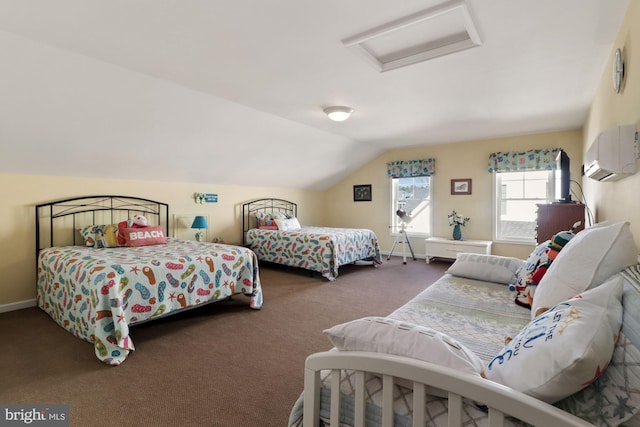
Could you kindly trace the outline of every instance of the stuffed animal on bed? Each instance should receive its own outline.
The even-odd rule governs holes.
[[[117,237],[119,245],[125,245],[126,242],[124,236],[124,229],[129,228],[144,228],[149,227],[148,221],[145,216],[137,214],[127,220],[118,223],[118,233]]]
[[[563,231],[554,235],[548,243],[544,252],[537,249],[532,255],[536,254],[535,262],[528,268],[524,276],[517,283],[510,285],[509,289],[516,292],[515,303],[520,306],[530,309],[533,302],[536,287],[545,274],[549,267],[566,244],[570,240],[575,236],[573,231]],[[527,261],[531,261],[531,256]]]

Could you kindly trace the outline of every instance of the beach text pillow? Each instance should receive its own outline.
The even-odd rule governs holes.
[[[164,244],[167,242],[165,234],[162,226],[151,226],[143,228],[127,228],[122,231],[125,239],[125,245],[129,247],[145,246],[149,245]]]

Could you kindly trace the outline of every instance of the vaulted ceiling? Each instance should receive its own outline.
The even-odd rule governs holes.
[[[628,0],[446,0],[324,0],[233,0],[0,0],[0,104],[1,172],[326,189],[384,151],[396,147],[447,143],[581,127],[628,5]],[[434,58],[381,73],[380,65],[423,47],[436,48]],[[331,122],[321,109],[333,105],[346,105],[356,109],[349,121]],[[447,43],[456,44],[470,31],[475,47],[441,56]]]

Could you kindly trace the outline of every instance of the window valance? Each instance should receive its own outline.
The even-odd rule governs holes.
[[[513,151],[505,152],[496,152],[489,155],[488,170],[490,173],[497,172],[523,171],[548,170],[552,170],[556,168],[555,158],[560,149],[557,148],[549,149],[534,149],[522,152]]]
[[[394,178],[416,177],[421,176],[430,176],[434,174],[435,168],[435,159],[431,158],[429,159],[412,160],[402,161],[396,161],[387,163],[387,176]]]

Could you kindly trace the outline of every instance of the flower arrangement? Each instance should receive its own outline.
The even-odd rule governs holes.
[[[448,215],[449,226],[453,226],[458,225],[465,226],[466,222],[470,220],[470,218],[457,213],[454,209],[451,214]]]

